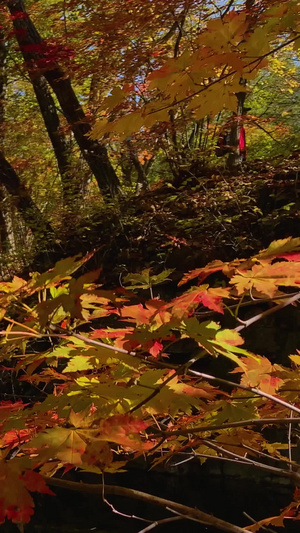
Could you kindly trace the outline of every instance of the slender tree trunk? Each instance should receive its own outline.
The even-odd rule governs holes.
[[[131,161],[127,150],[122,150],[120,156],[120,167],[122,171],[123,180],[126,185],[132,187],[132,178],[133,166],[132,161]]]
[[[44,240],[48,238],[54,239],[54,233],[50,224],[45,219],[40,211],[31,198],[28,192],[21,183],[19,178],[12,166],[8,162],[3,155],[5,130],[4,132],[5,118],[5,97],[7,81],[6,72],[6,67],[5,63],[7,52],[4,35],[0,31],[0,201],[5,202],[7,198],[3,188],[15,199],[15,205],[22,217],[27,227],[31,229],[34,236]],[[1,208],[0,213],[0,248],[4,248],[8,238],[7,226],[4,212]]]
[[[66,119],[70,125],[83,156],[87,162],[97,182],[102,193],[114,196],[120,192],[120,186],[118,178],[109,160],[106,148],[98,142],[90,139],[89,134],[91,131],[91,127],[74,91],[70,80],[54,60],[51,64],[47,64],[47,70],[43,70],[43,74],[56,96],[59,102]],[[23,0],[7,0],[7,4],[13,19],[13,24],[16,31],[17,40],[28,68],[32,73],[35,72],[40,76],[40,70],[41,60],[44,59],[43,52],[43,48],[45,44],[30,18],[26,12]],[[38,53],[32,51],[32,45],[40,46]],[[22,18],[18,15],[22,13]]]
[[[56,158],[61,178],[64,205],[67,206],[74,202],[80,191],[80,183],[75,179],[70,167],[72,155],[70,145],[61,129],[59,119],[54,100],[48,87],[48,84],[43,76],[39,76],[31,75],[31,80],[40,109]]]
[[[30,228],[35,237],[41,240],[54,238],[54,233],[52,228],[32,199],[28,192],[20,180],[18,175],[10,164],[5,158],[2,152],[0,152],[0,182],[6,189],[10,195],[14,197],[15,201],[15,205],[22,217],[27,227]]]
[[[240,134],[241,128],[241,121],[240,117],[243,115],[245,98],[246,98],[246,92],[240,92],[236,93],[237,101],[237,116],[233,115],[233,120],[230,132],[230,144],[232,151],[229,153],[227,161],[227,166],[229,170],[233,171],[239,167],[242,161],[242,156],[240,152],[239,145]]]
[[[244,104],[246,96],[246,92],[236,92],[237,102],[237,120],[234,120],[231,128],[230,135],[230,144],[233,148],[233,151],[229,155],[227,161],[227,166],[230,170],[234,170],[240,165],[242,160],[239,148],[239,142],[241,126],[241,121],[239,117],[244,114]],[[251,22],[251,10],[255,4],[255,0],[245,0],[245,7],[248,12],[246,19]],[[240,84],[242,86],[246,86],[246,80],[241,77]]]
[[[4,120],[5,116],[4,109],[4,105],[6,90],[7,81],[6,72],[6,65],[5,65],[7,53],[5,42],[5,39],[0,26],[0,146],[4,145],[3,144],[4,132]]]
[[[4,139],[4,135],[5,107],[5,98],[7,82],[6,69],[6,60],[7,52],[4,35],[0,30],[0,150],[3,150]],[[8,234],[6,224],[5,216],[3,211],[4,197],[4,192],[2,187],[0,186],[0,251],[2,252],[6,249],[8,238]]]
[[[129,158],[132,164],[136,170],[137,172],[137,179],[136,188],[137,192],[148,189],[148,182],[146,174],[143,166],[140,162],[138,158],[134,148],[131,142],[127,140],[126,144],[128,149]]]

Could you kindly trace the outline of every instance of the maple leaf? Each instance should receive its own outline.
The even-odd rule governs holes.
[[[300,364],[300,356],[299,351],[297,355],[290,355],[289,357],[292,361],[294,363],[299,366]]]
[[[87,254],[83,257],[79,259],[80,255],[78,255],[65,259],[58,261],[53,268],[43,274],[35,274],[32,281],[29,286],[32,292],[38,289],[42,289],[46,287],[54,286],[61,281],[65,279],[70,279],[70,275],[74,273],[78,269],[93,256],[94,252],[92,252]]]
[[[128,334],[133,333],[134,329],[129,327],[125,328],[118,328],[114,329],[107,327],[109,328],[97,329],[93,330],[93,331],[90,336],[90,338],[95,339],[108,339],[123,338]]]
[[[222,300],[223,298],[227,298],[229,289],[221,288],[210,288],[207,290],[203,290],[204,294],[202,295],[201,302],[203,306],[208,308],[219,313],[224,314]]]
[[[23,401],[10,402],[12,401],[1,401],[0,404],[0,421],[6,420],[7,418],[11,417],[13,412],[21,410],[27,405],[22,402]]]
[[[294,286],[298,287],[300,284],[300,263],[296,262],[289,263],[283,262],[277,262],[277,263],[266,265],[254,265],[251,270],[245,271],[241,271],[230,280],[230,284],[236,285],[238,296],[255,288],[258,292],[273,298],[277,291],[279,286]]]
[[[14,523],[22,522],[24,523],[28,523],[33,513],[34,505],[33,499],[25,487],[25,483],[20,476],[20,472],[16,464],[11,461],[8,462],[0,461],[0,480],[1,484],[0,505],[0,523],[4,522],[6,517]]]
[[[122,311],[122,313],[123,317],[128,318],[133,318],[138,326],[144,324],[148,324],[153,314],[151,310],[150,312],[149,310],[144,308],[142,304],[138,304],[136,305],[130,306],[126,306]]]
[[[171,370],[167,375],[165,370],[155,370],[147,370],[140,378],[139,382],[134,388],[137,392],[147,399],[142,409],[151,414],[169,414],[174,416],[180,411],[190,415],[193,406],[199,410],[204,408],[204,404],[201,398],[206,396],[205,392],[200,388],[180,382],[179,377]],[[149,389],[153,391],[157,390],[159,392],[149,399]],[[164,385],[165,379],[168,379],[168,383]],[[170,376],[173,379],[169,380]]]
[[[89,428],[93,423],[97,415],[93,413],[90,406],[87,407],[87,408],[81,411],[77,412],[75,412],[72,408],[71,410],[68,417],[68,422],[74,426],[76,428]],[[96,408],[95,413],[97,413],[97,409]]]
[[[147,350],[149,350],[149,352],[153,357],[157,359],[158,355],[162,352],[163,348],[163,344],[160,342],[156,340],[157,341],[147,341],[149,342],[145,344],[144,348]]]
[[[171,314],[168,309],[168,306],[165,301],[156,299],[152,299],[147,301],[145,305],[147,309],[153,313],[151,319],[151,325],[153,324],[154,327],[157,328],[169,323],[171,319]]]
[[[26,470],[25,473],[20,476],[20,478],[24,483],[25,487],[31,492],[37,492],[54,496],[55,494],[46,484],[45,480],[44,479],[39,473],[32,470]]]
[[[228,345],[235,346],[239,346],[243,344],[244,344],[244,340],[238,332],[234,330],[225,329],[217,332],[215,337],[216,341],[220,342],[225,343]]]
[[[213,400],[217,394],[221,393],[220,392],[214,388],[206,385],[207,386],[200,385],[202,386],[194,386],[183,384],[182,388],[182,392],[187,395],[202,398],[204,398],[208,400]]]
[[[181,280],[178,284],[178,286],[180,286],[188,282],[196,277],[198,277],[200,283],[204,281],[207,277],[213,273],[217,272],[222,270],[226,264],[221,261],[217,260],[210,263],[205,267],[192,270],[185,274]]]
[[[220,288],[211,288],[207,285],[202,285],[197,288],[194,288],[180,296],[172,300],[166,307],[171,310],[172,315],[177,318],[181,319],[198,306],[200,303],[204,306],[215,311],[223,314],[222,299],[228,297],[228,289]]]
[[[98,467],[102,471],[111,465],[113,461],[113,453],[110,447],[106,441],[94,439],[93,441],[88,443],[85,451],[82,456],[82,463],[81,468],[86,469],[85,465],[91,466],[92,465]]]
[[[160,284],[170,279],[169,274],[173,272],[173,269],[164,270],[164,271],[157,275],[150,274],[151,270],[149,267],[148,269],[144,269],[141,273],[135,274],[131,273],[127,274],[124,279],[124,283],[130,284],[130,289],[138,289],[136,288],[148,289],[154,285]]]
[[[218,452],[210,447],[204,444],[202,444],[195,449],[195,453],[199,454],[200,455],[199,460],[200,458],[200,463],[203,464],[207,461],[207,457],[201,457],[201,455],[210,456],[214,457],[218,456]]]
[[[141,304],[130,306],[125,306],[122,310],[122,316],[126,318],[133,318],[136,322],[136,326],[144,325],[148,325],[152,322],[157,328],[169,321],[171,316],[164,301],[151,299],[145,303],[145,307]]]
[[[216,332],[220,329],[220,325],[213,321],[199,322],[195,316],[191,318],[185,319],[184,323],[185,327],[184,331],[187,336],[193,339],[209,353],[216,355],[216,351],[211,341],[215,339]]]
[[[245,445],[253,449],[251,450],[247,450],[247,454],[256,456],[255,451],[253,450],[260,451],[264,443],[264,438],[258,433],[252,430],[247,429],[243,428],[237,428],[233,429],[231,428],[223,431],[215,438],[215,441],[221,445],[225,449],[232,452],[241,457],[245,456],[245,448],[240,445]]]
[[[14,293],[26,287],[27,286],[27,282],[23,279],[16,276],[14,276],[12,281],[10,282],[0,282],[0,292],[7,293]]]
[[[93,365],[91,359],[95,359],[89,356],[83,355],[79,355],[71,358],[66,367],[64,368],[63,373],[74,372],[78,372],[91,369],[96,365]]]
[[[101,420],[99,430],[99,439],[117,443],[128,448],[141,450],[152,446],[142,442],[139,436],[139,434],[149,426],[149,423],[143,420],[125,414],[123,415],[116,415],[107,419]]]
[[[213,424],[222,424],[225,422],[232,422],[244,420],[249,419],[253,419],[258,418],[258,415],[255,406],[249,402],[247,402],[241,398],[237,397],[233,396],[230,400],[219,400],[216,404],[212,406]]]
[[[19,445],[30,440],[30,439],[34,433],[34,429],[12,429],[10,430],[5,432],[0,438],[0,445],[3,446],[11,446]],[[17,425],[17,421],[14,421],[13,424],[15,426]],[[7,427],[7,424],[4,426]]]
[[[296,238],[288,237],[288,238],[277,240],[272,242],[269,247],[259,252],[255,257],[260,260],[268,258],[269,259],[275,257],[284,257],[289,258],[289,255],[300,251],[300,238]]]
[[[247,357],[242,357],[241,360],[243,364],[242,368],[237,368],[231,372],[234,373],[241,372],[242,374],[241,384],[250,387],[257,387],[264,392],[271,394],[274,394],[279,389],[283,382],[281,378],[271,375],[275,370],[273,366],[267,358],[259,356],[256,356],[251,358]]]
[[[49,459],[56,457],[65,463],[68,463],[74,465],[80,465],[82,461],[81,457],[86,448],[86,442],[83,437],[84,434],[79,430],[68,429],[61,427],[54,427],[54,428],[43,430],[45,431],[39,433],[35,438],[30,441],[27,447],[36,448],[38,452],[36,462],[45,462]]]

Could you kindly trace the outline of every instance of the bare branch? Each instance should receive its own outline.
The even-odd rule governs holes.
[[[279,476],[287,478],[291,480],[298,486],[300,485],[300,476],[298,473],[288,470],[288,471],[277,467],[268,465],[264,463],[259,462],[244,456],[243,457],[220,446],[215,443],[205,439],[203,441],[206,445],[219,453],[224,455],[237,461],[241,461],[258,469],[266,471]]]
[[[245,529],[213,516],[197,509],[186,506],[175,502],[133,489],[111,485],[105,485],[105,493],[108,494],[139,500],[143,502],[165,508],[165,509],[176,513],[186,519],[196,521],[201,523],[208,524],[218,530],[224,531],[228,533],[246,533]],[[103,484],[91,484],[74,482],[61,479],[43,476],[45,480],[49,485],[90,494],[95,494],[102,495],[103,488]]]
[[[261,313],[260,313],[249,319],[239,326],[234,329],[239,332],[247,327],[271,314],[272,314],[289,305],[299,300],[300,298],[300,293],[298,293],[287,299],[274,307],[271,308]]]
[[[148,438],[155,438],[159,436],[166,438],[177,436],[200,433],[204,432],[215,431],[224,429],[242,427],[256,425],[261,426],[266,425],[296,424],[300,424],[300,418],[269,418],[267,419],[255,419],[232,422],[216,425],[209,425],[183,429],[172,431],[159,431],[148,435]]]
[[[184,519],[186,517],[182,516],[177,516],[175,517],[171,517],[157,521],[153,522],[148,526],[142,530],[141,530],[137,533],[145,533],[153,529],[158,526],[168,523]]]
[[[187,374],[196,376],[204,379],[210,381],[215,381],[231,387],[238,388],[242,390],[250,391],[253,393],[265,398],[269,399],[278,404],[299,414],[300,414],[300,410],[292,404],[284,401],[279,398],[262,391],[259,388],[249,387],[220,378],[196,371],[192,370],[188,370]]]

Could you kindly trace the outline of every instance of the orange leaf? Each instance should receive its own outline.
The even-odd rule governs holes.
[[[259,387],[262,391],[270,394],[274,394],[278,389],[282,383],[282,380],[279,378],[271,375],[274,369],[271,363],[267,358],[259,356],[255,356],[255,358],[243,357],[241,359],[244,368],[239,368],[239,367],[232,371],[232,373],[242,372],[243,374],[241,381],[241,384],[250,387]]]
[[[47,486],[45,481],[42,476],[38,473],[32,470],[26,470],[25,472],[20,478],[24,483],[24,484],[27,489],[28,490],[32,492],[37,492],[50,495],[55,495],[55,493]]]
[[[33,513],[34,503],[31,496],[24,486],[24,482],[20,477],[20,473],[16,468],[16,466],[11,461],[7,462],[1,462],[0,467],[0,482],[1,486],[0,509],[0,523],[4,522],[6,517],[14,523],[22,522],[24,523],[28,523]]]
[[[103,440],[116,443],[132,449],[144,449],[146,444],[143,444],[139,436],[140,432],[145,430],[150,425],[145,420],[138,419],[126,414],[124,415],[116,415],[104,420],[100,421],[100,430],[99,437]]]
[[[224,262],[217,260],[210,263],[205,267],[192,270],[185,274],[181,280],[178,284],[178,287],[197,277],[198,277],[200,283],[205,280],[205,278],[212,274],[213,273],[222,270],[226,263],[222,263]]]
[[[215,311],[223,314],[222,299],[228,297],[228,289],[220,288],[208,288],[208,285],[201,285],[201,286],[185,293],[171,301],[171,302],[167,307],[172,310],[172,315],[180,319],[187,315],[191,311],[197,307],[200,303],[204,306]]]

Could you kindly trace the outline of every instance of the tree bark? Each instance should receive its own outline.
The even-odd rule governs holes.
[[[0,152],[0,183],[5,187],[9,194],[14,197],[16,207],[20,213],[27,227],[30,228],[34,236],[40,240],[53,240],[55,235],[51,226],[37,206],[20,180],[18,175],[10,164],[5,158],[2,152]]]
[[[13,168],[4,157],[3,152],[4,148],[5,124],[5,97],[7,81],[5,60],[6,62],[7,51],[4,34],[0,31],[0,201],[5,202],[6,198],[3,188],[7,191],[7,193],[14,197],[16,207],[20,213],[27,227],[30,228],[35,238],[39,237],[44,240],[48,238],[54,239],[54,233],[52,227],[45,219],[40,211],[31,198],[28,192],[22,184],[18,176]],[[0,213],[0,250],[6,249],[6,244],[10,241],[7,230],[6,217],[1,208]]]
[[[4,35],[2,31],[0,31],[0,150],[3,150],[4,139],[5,117],[5,106],[4,106],[6,90],[7,83],[6,68],[6,60],[7,52]],[[0,250],[1,252],[5,250],[7,246],[8,238],[8,233],[4,213],[2,207],[0,210]],[[2,187],[0,185],[0,202],[3,207],[4,201],[4,192]]]
[[[7,5],[13,18],[13,23],[16,33],[16,37],[29,71],[31,71],[31,75],[41,76],[41,64],[43,68],[43,74],[56,96],[68,123],[71,127],[82,154],[89,166],[95,178],[102,193],[106,195],[116,196],[120,191],[120,183],[112,165],[109,160],[106,148],[98,142],[90,139],[89,134],[91,131],[91,127],[73,89],[70,79],[54,60],[42,65],[41,60],[46,60],[44,52],[46,46],[26,11],[23,0],[7,0]],[[32,52],[32,45],[40,46],[39,52]]]
[[[136,191],[139,192],[143,189],[144,191],[148,189],[148,182],[146,174],[143,166],[140,162],[138,158],[134,148],[131,142],[127,140],[126,144],[128,149],[129,158],[137,173],[137,176]]]
[[[80,184],[75,179],[70,167],[72,154],[69,143],[64,134],[61,130],[60,123],[54,100],[48,87],[48,85],[44,77],[31,76],[31,79],[34,90],[47,131],[56,157],[58,168],[60,173],[63,195],[64,205],[67,206],[79,195],[80,189]]]
[[[4,132],[4,120],[5,116],[4,109],[4,105],[6,90],[7,81],[5,64],[6,60],[7,52],[4,35],[0,28],[0,148],[3,144]]]

